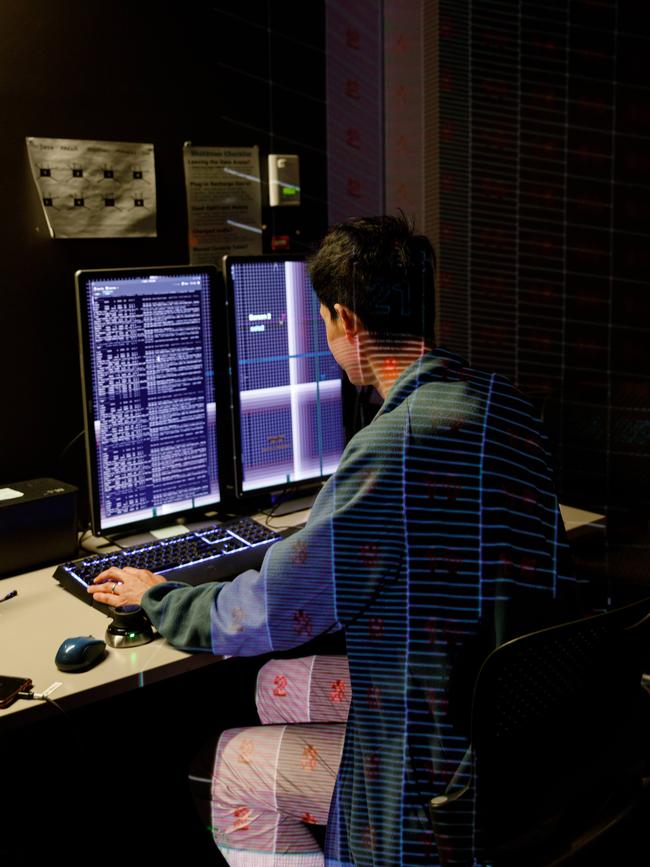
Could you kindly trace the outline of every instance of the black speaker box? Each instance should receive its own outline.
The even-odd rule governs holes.
[[[14,575],[48,563],[56,563],[74,558],[77,552],[77,487],[49,478],[42,478],[8,484],[0,486],[0,576]]]

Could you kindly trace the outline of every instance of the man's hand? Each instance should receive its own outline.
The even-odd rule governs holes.
[[[98,602],[113,606],[132,605],[140,605],[144,592],[151,587],[166,580],[163,576],[155,574],[148,570],[127,567],[123,569],[112,567],[97,576],[94,581],[87,589]]]

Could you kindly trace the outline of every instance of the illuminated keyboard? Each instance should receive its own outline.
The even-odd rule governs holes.
[[[215,524],[170,538],[134,545],[111,553],[95,554],[58,566],[53,576],[64,588],[80,599],[107,613],[111,610],[108,606],[96,603],[86,589],[96,576],[112,566],[120,568],[127,566],[144,569],[163,575],[169,580],[184,582],[194,585],[217,580],[229,580],[249,568],[259,568],[269,546],[284,537],[277,532],[269,529],[250,518],[242,518],[223,524]]]

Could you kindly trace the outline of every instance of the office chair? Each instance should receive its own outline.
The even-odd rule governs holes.
[[[451,865],[479,864],[483,867],[561,867],[602,863],[593,859],[612,836],[648,805],[647,788],[644,784],[650,748],[649,697],[640,683],[650,649],[650,598],[610,612],[532,633],[504,643],[487,657],[476,680],[472,708],[472,771],[469,784],[458,791],[432,799],[430,812],[442,862]],[[463,841],[474,817],[474,830]],[[464,851],[477,853],[476,863]]]

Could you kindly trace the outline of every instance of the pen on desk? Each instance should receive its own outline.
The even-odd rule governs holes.
[[[0,602],[3,602],[15,597],[19,594],[17,590],[13,590],[4,596],[0,598]]]

